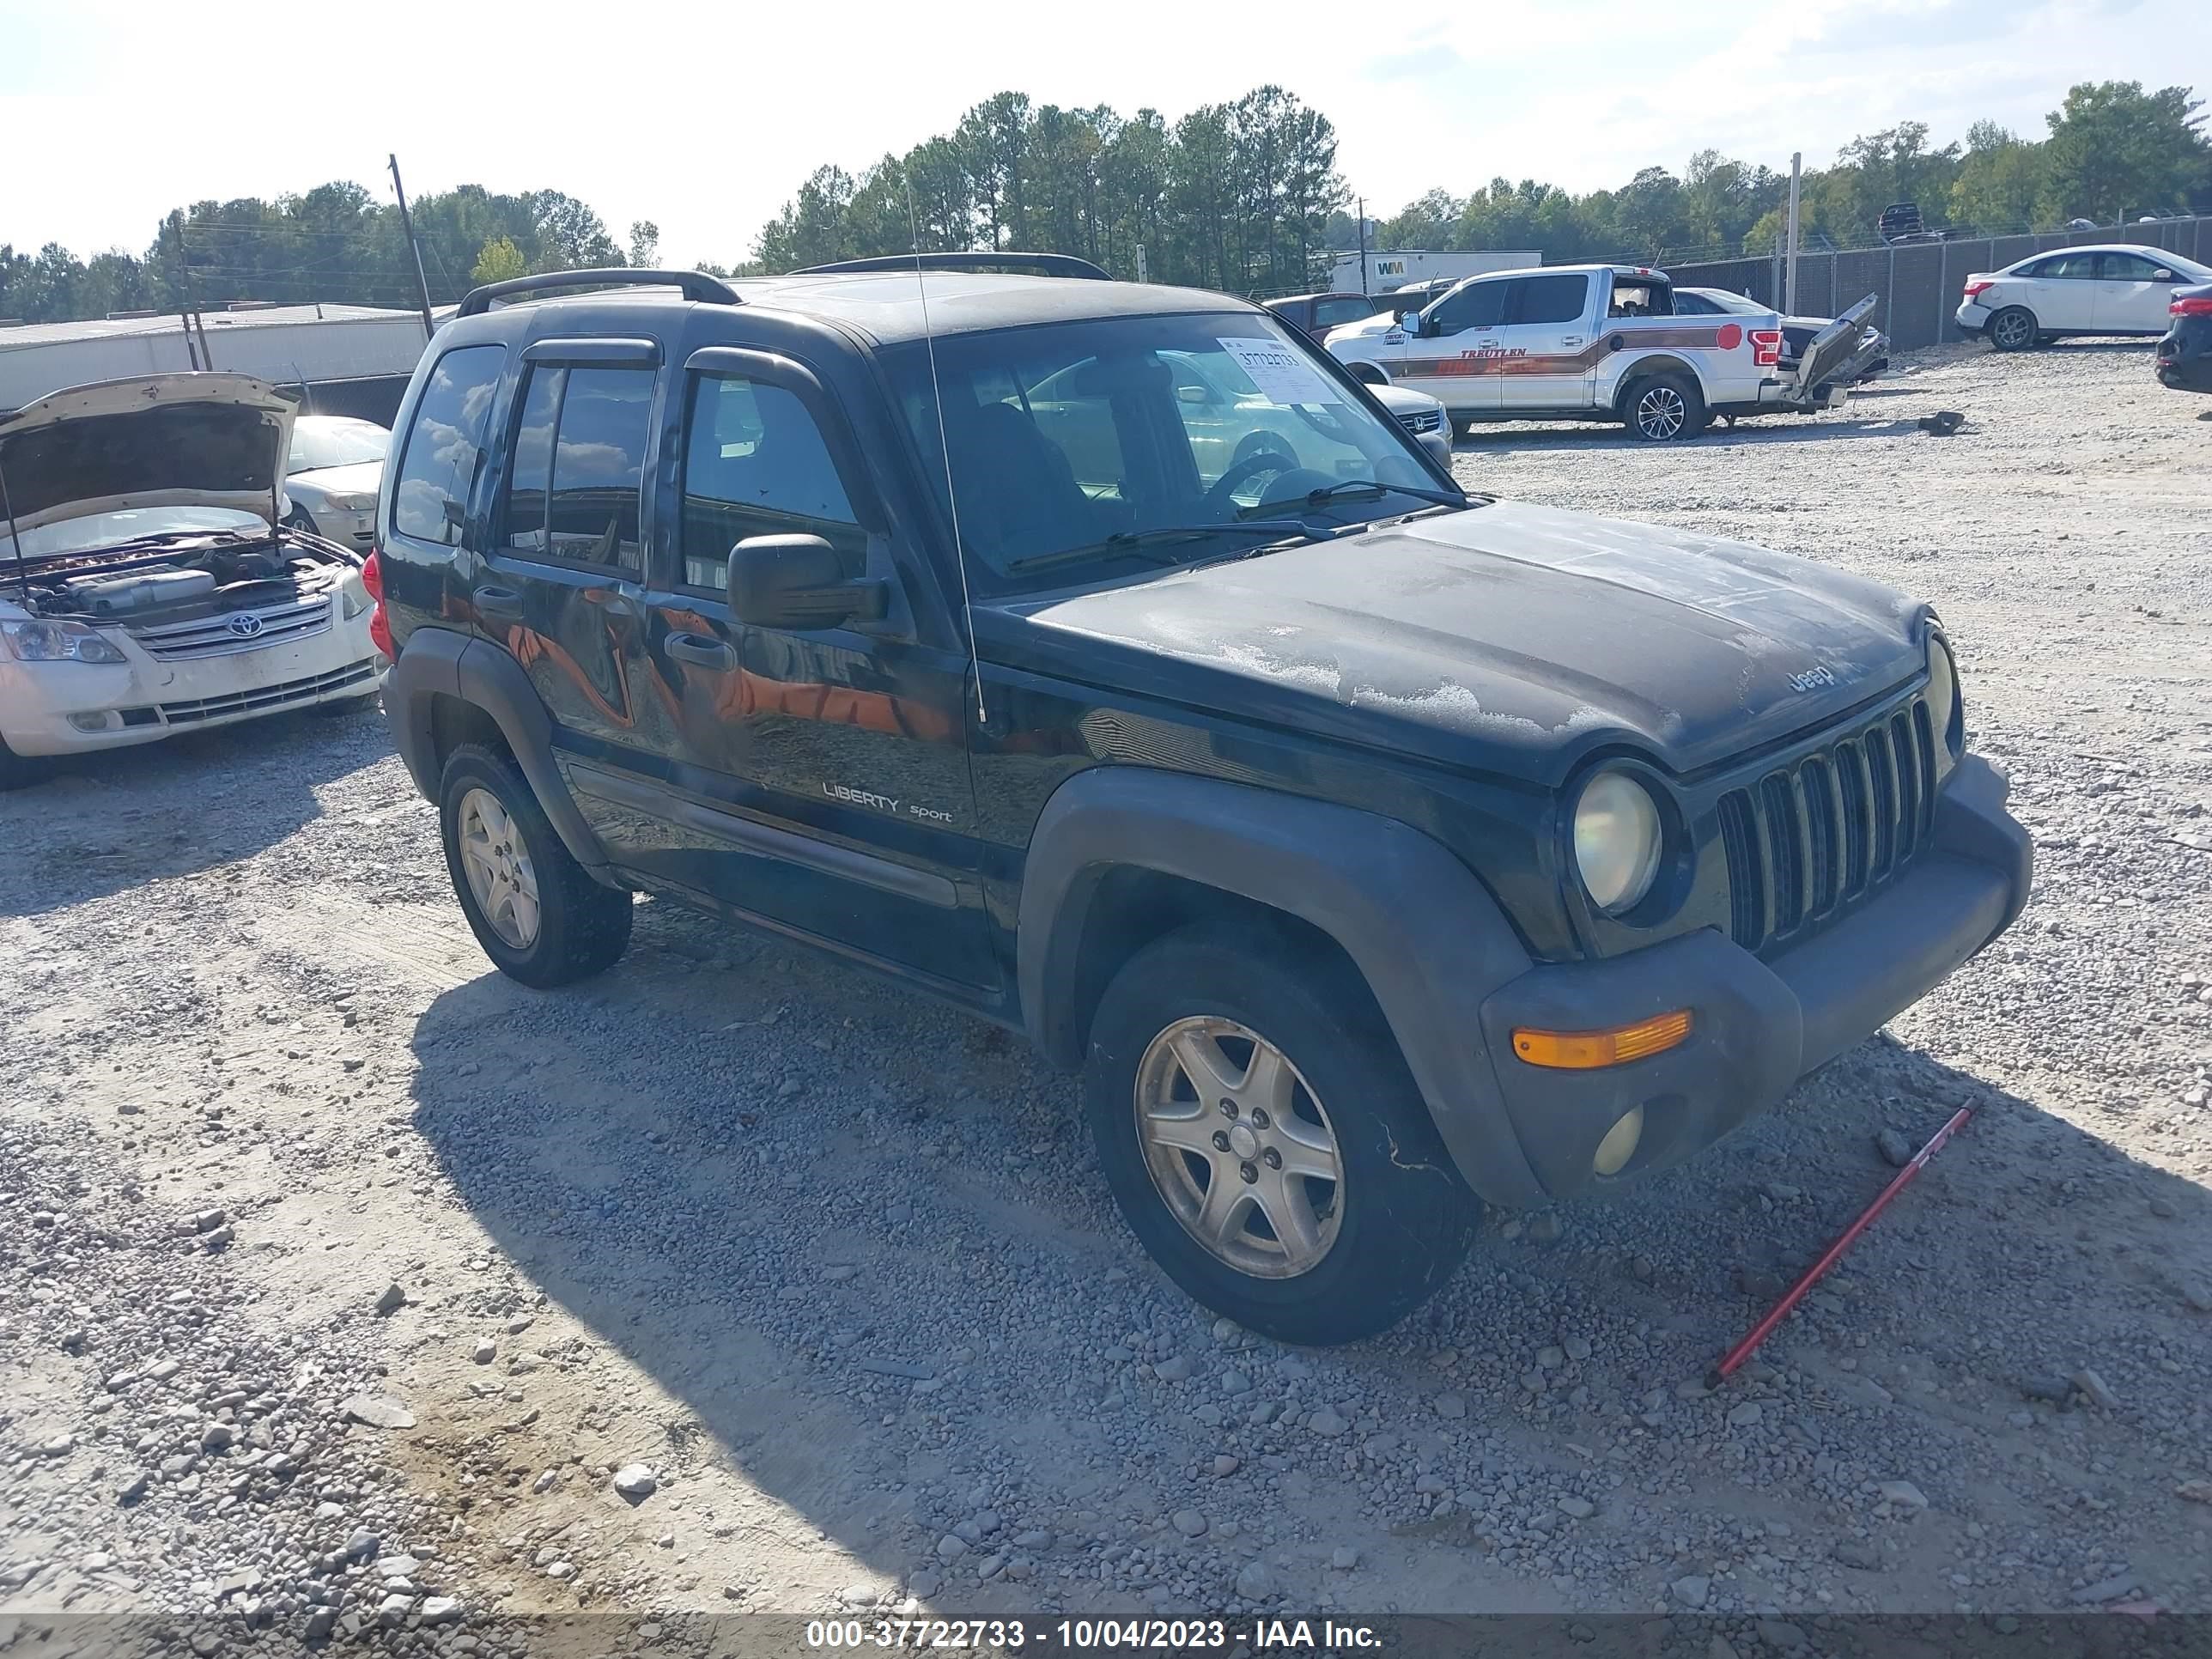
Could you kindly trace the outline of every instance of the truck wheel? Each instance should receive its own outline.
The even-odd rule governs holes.
[[[501,971],[526,984],[547,989],[603,972],[622,956],[630,939],[633,896],[596,883],[572,857],[545,817],[529,784],[509,758],[486,747],[468,744],[457,748],[444,769],[440,792],[441,833],[450,876],[467,921],[486,954]]]
[[[1674,441],[1695,437],[1704,431],[1710,419],[1700,389],[1693,380],[1680,373],[1668,373],[1639,379],[1631,384],[1621,399],[1630,434],[1645,441]]]
[[[1191,1297],[1250,1329],[1289,1343],[1330,1346],[1364,1338],[1393,1326],[1446,1282],[1469,1248],[1481,1209],[1450,1165],[1417,1088],[1363,988],[1343,974],[1282,966],[1298,952],[1261,933],[1200,924],[1169,935],[1133,955],[1109,984],[1093,1020],[1085,1083],[1087,1114],[1109,1185],[1122,1214],[1155,1261]]]
[[[2006,307],[1994,315],[1986,325],[1986,332],[1995,350],[2001,352],[2016,352],[2027,350],[2039,343],[2037,320],[2032,313],[2024,307]]]

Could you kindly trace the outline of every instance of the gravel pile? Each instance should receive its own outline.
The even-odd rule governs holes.
[[[1934,598],[1958,639],[1975,743],[2007,763],[2044,852],[2037,903],[1999,948],[1706,1158],[1610,1202],[1492,1221],[1467,1270],[1407,1326],[1351,1351],[1290,1352],[1194,1308],[1146,1264],[1109,1206],[1069,1083],[999,1035],[843,969],[647,903],[629,958],[592,985],[541,996],[489,975],[449,897],[434,831],[374,719],[271,721],[114,759],[11,799],[0,890],[0,1608],[161,1613],[183,1632],[384,1630],[449,1653],[502,1653],[529,1612],[872,1609],[920,1601],[957,1611],[1662,1611],[1729,1617],[1747,1645],[1832,1612],[2212,1607],[2212,476],[2190,402],[2148,386],[2142,352],[2080,348],[2017,359],[1938,354],[1845,412],[1654,450],[1587,429],[1499,429],[1461,449],[1462,476],[1504,494],[1743,536],[1856,568]],[[1699,1381],[1719,1352],[1960,1103],[1977,1119],[1735,1382],[1709,1395]],[[1942,442],[1911,425],[1936,406],[1970,416]]]

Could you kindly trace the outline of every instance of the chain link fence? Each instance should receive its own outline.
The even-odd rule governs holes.
[[[2039,233],[1855,250],[1800,252],[1796,313],[1831,318],[1871,293],[1881,301],[1872,322],[1885,331],[1899,350],[1962,340],[1953,319],[1967,275],[1996,270],[2037,252],[2080,245],[2128,244],[2181,255],[2202,264],[2212,264],[2212,218],[2197,217],[2091,230]],[[1676,285],[1726,289],[1782,310],[1784,298],[1784,260],[1779,255],[1664,265]]]

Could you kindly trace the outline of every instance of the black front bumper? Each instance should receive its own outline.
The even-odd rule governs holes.
[[[2027,830],[2004,809],[2008,782],[1989,763],[1970,756],[1952,774],[1936,809],[1933,841],[1907,871],[1859,909],[1784,954],[1763,961],[1711,929],[1600,963],[1537,966],[1495,991],[1481,1006],[1479,1021],[1508,1115],[1529,1168],[1547,1194],[1556,1198],[1678,1164],[1779,1099],[1805,1074],[1853,1045],[1931,990],[2016,920],[2031,889],[2033,848]],[[1691,1038],[1670,1051],[1617,1066],[1581,1071],[1538,1067],[1515,1056],[1512,1030],[1602,1030],[1686,1007],[1693,1016]],[[1644,1133],[1633,1158],[1618,1176],[1598,1177],[1592,1164],[1599,1144],[1619,1119],[1641,1106]]]

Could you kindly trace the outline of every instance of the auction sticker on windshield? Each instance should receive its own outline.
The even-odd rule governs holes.
[[[1290,346],[1273,340],[1244,337],[1217,337],[1221,346],[1249,377],[1265,399],[1285,407],[1305,404],[1344,402],[1337,387]]]

